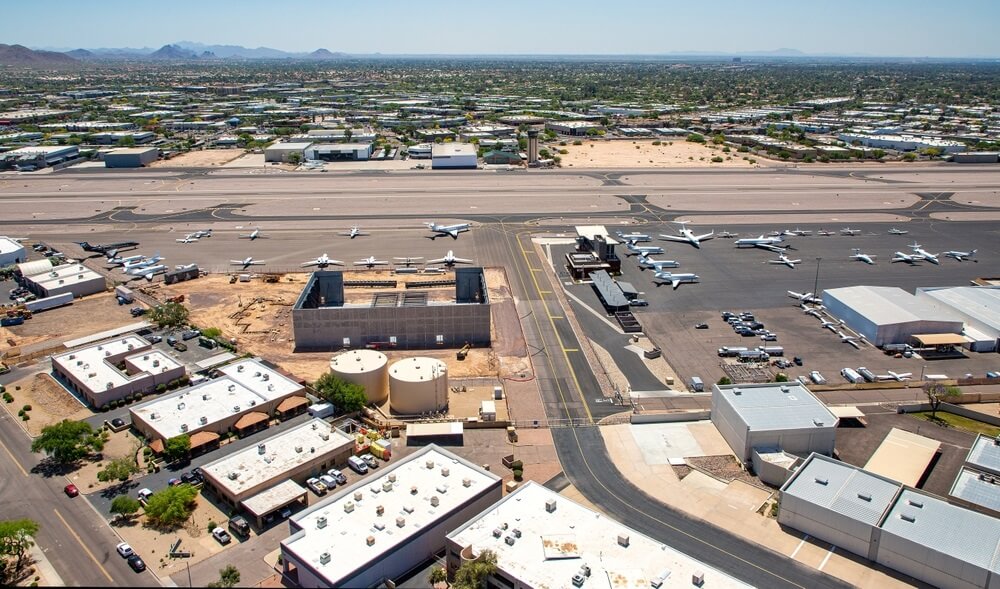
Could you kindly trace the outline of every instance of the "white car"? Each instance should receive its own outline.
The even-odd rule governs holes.
[[[335,478],[329,475],[322,475],[318,478],[325,486],[329,490],[334,490],[337,486],[337,482]]]
[[[134,554],[133,550],[129,544],[124,542],[120,542],[116,547],[117,552],[124,558],[128,558]]]

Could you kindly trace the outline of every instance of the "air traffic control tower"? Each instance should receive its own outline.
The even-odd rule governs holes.
[[[362,303],[348,302],[344,292],[345,286],[352,286],[340,271],[317,271],[312,274],[292,310],[293,333],[296,351],[333,351],[342,349],[368,347],[410,349],[457,348],[467,343],[477,347],[490,346],[490,302],[483,268],[455,268],[455,298],[449,301],[430,301],[426,292],[414,289],[374,292],[369,300]]]

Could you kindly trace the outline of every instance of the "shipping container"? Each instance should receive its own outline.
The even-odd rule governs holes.
[[[24,303],[25,308],[32,312],[37,312],[62,306],[72,304],[73,302],[73,294],[69,292],[54,296],[38,299]]]
[[[116,297],[118,297],[120,301],[124,301],[124,303],[132,303],[134,300],[134,294],[130,289],[123,285],[120,285],[115,288],[115,293]]]
[[[0,320],[0,326],[5,327],[20,325],[24,323],[24,317],[2,317]]]

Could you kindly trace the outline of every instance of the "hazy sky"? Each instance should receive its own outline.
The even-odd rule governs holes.
[[[279,0],[102,0],[95,2],[48,0],[42,2],[4,2],[0,27],[0,42],[38,48],[155,47],[177,41],[271,47],[291,51],[310,51],[319,47],[351,53],[498,54],[550,53],[579,54],[651,54],[690,51],[735,52],[792,48],[815,54],[866,54],[883,56],[1000,57],[1000,38],[995,29],[1000,20],[1000,0],[931,1],[927,0],[846,0],[819,2],[796,0],[690,0],[683,2],[664,0],[600,1],[596,0],[510,0],[484,2],[480,0],[296,0],[292,3]]]

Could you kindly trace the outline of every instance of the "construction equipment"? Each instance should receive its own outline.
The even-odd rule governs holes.
[[[185,300],[185,296],[184,294],[180,294],[173,297],[168,298],[165,302],[172,303],[183,303]]]
[[[468,353],[471,348],[471,343],[470,345],[467,341],[464,346],[457,351],[456,356],[457,360],[463,360],[467,357]]]

